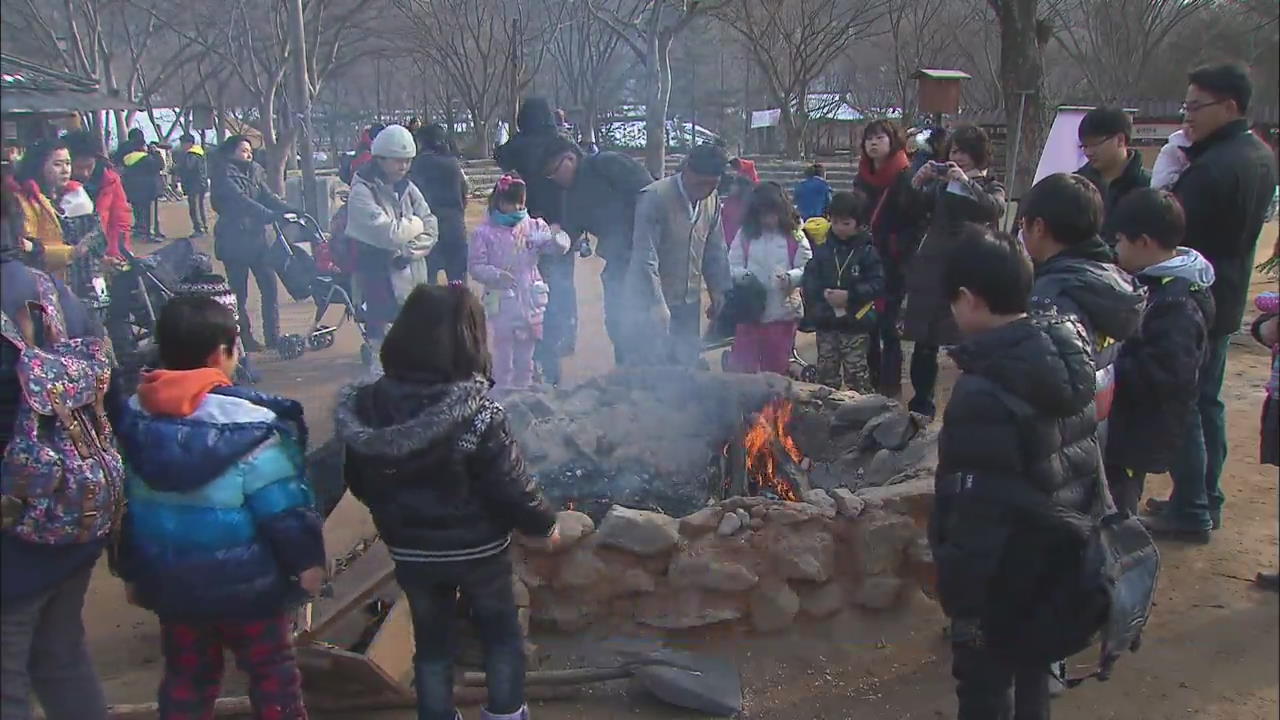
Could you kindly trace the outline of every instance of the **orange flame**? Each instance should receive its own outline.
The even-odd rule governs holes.
[[[790,481],[777,473],[776,460],[773,449],[775,439],[793,461],[798,463],[804,458],[787,429],[789,424],[793,407],[792,401],[783,399],[773,401],[760,411],[743,440],[746,457],[747,475],[759,490],[769,489],[783,500],[796,501],[800,499]]]

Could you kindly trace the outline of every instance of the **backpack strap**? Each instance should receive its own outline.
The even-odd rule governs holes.
[[[67,331],[58,290],[52,279],[45,273],[36,271],[35,276],[38,300],[41,307],[45,333],[47,340],[50,344],[67,340]]]
[[[789,269],[793,269],[798,252],[799,246],[799,239],[793,234],[787,236],[787,248],[789,265]],[[743,244],[744,268],[749,265],[749,254],[751,243],[749,238],[744,238]]]

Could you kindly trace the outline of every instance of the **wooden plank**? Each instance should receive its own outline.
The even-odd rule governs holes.
[[[331,571],[335,560],[346,556],[363,540],[371,540],[376,536],[377,532],[367,508],[347,491],[325,521],[323,528],[324,543]]]
[[[333,596],[319,598],[313,603],[311,627],[297,636],[299,642],[318,639],[340,647],[346,648],[358,638],[364,626],[368,624],[367,617],[347,628],[346,620],[359,617],[357,611],[370,601],[384,594],[394,597],[394,564],[384,543],[379,540],[374,543],[342,573],[333,579]],[[340,632],[339,625],[345,626]]]
[[[414,640],[411,610],[405,595],[401,592],[365,652],[365,656],[376,664],[387,675],[407,685],[412,682],[413,672]]]
[[[413,697],[409,687],[399,682],[366,656],[336,648],[314,643],[300,646],[296,649],[298,662],[303,678],[303,688],[308,704],[320,708],[346,698],[358,698],[367,701]]]

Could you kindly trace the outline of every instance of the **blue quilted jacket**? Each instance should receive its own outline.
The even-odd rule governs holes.
[[[153,415],[144,410],[137,395],[130,400],[117,429],[128,472],[126,491],[128,502],[118,570],[123,578],[135,585],[139,602],[166,620],[257,619],[281,613],[304,597],[296,578],[301,571],[325,564],[320,518],[304,470],[305,428],[300,404],[237,387],[224,387],[207,394],[191,416],[177,417]]]

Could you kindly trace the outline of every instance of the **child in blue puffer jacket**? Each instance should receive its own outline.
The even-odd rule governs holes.
[[[128,502],[118,566],[131,602],[156,612],[161,622],[165,673],[158,696],[161,718],[210,717],[220,688],[224,648],[231,650],[248,679],[255,717],[288,720],[305,719],[300,677],[292,647],[290,607],[322,588],[325,560],[320,519],[304,469],[305,428],[300,403],[231,386],[237,359],[237,324],[232,312],[211,298],[181,294],[165,304],[156,330],[163,369],[146,374],[123,413],[117,431],[127,468],[126,495]]]

